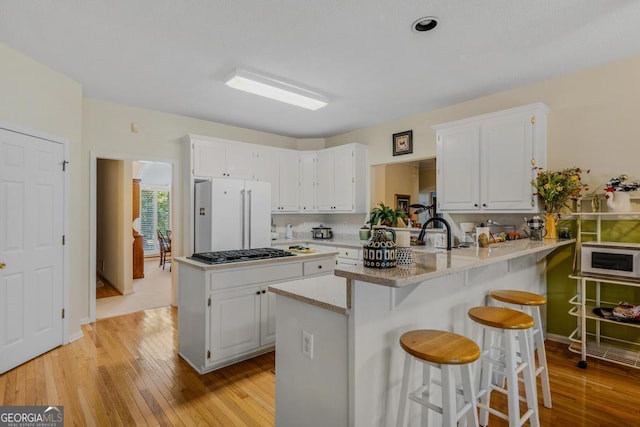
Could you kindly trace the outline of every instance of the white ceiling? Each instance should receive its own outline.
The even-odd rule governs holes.
[[[84,96],[299,138],[326,137],[434,109],[500,91],[640,54],[640,0],[631,0],[271,0],[0,0],[0,41],[84,85]],[[234,68],[243,68],[282,78],[327,96],[332,101],[326,108],[313,112],[234,90],[224,85],[224,79]],[[429,15],[440,17],[440,25],[430,33],[414,33],[410,26],[416,19]]]

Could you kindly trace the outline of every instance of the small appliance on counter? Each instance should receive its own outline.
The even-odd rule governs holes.
[[[312,228],[312,235],[313,239],[329,239],[333,238],[333,233],[331,228],[323,226],[323,224],[319,224],[321,226]]]
[[[581,244],[581,273],[612,276],[636,279],[640,279],[640,244],[636,243],[600,242],[585,242]]]
[[[292,224],[286,224],[285,229],[285,239],[293,239],[293,233]]]

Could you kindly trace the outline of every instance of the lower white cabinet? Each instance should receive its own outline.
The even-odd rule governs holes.
[[[333,254],[320,257],[299,257],[291,261],[266,263],[257,265],[234,268],[199,265],[176,258],[179,266],[178,323],[179,355],[201,374],[273,350],[275,342],[275,294],[268,292],[268,285],[332,273],[335,266]]]

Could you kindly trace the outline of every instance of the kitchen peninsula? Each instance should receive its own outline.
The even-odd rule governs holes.
[[[455,332],[480,342],[480,330],[468,320],[467,311],[470,307],[486,304],[486,296],[491,290],[505,288],[546,294],[545,257],[559,247],[574,243],[574,239],[534,241],[524,239],[478,248],[457,249],[447,252],[418,252],[415,266],[380,270],[366,268],[362,266],[341,266],[336,268],[335,275],[346,279],[342,286],[323,287],[294,289],[286,284],[269,286],[269,290],[277,295],[276,338],[276,425],[281,426],[297,425],[312,426],[328,425],[345,426],[382,426],[395,425],[404,357],[398,341],[403,332],[413,329],[440,329]],[[411,407],[410,419],[420,416],[419,408]],[[327,300],[333,301],[327,309]]]

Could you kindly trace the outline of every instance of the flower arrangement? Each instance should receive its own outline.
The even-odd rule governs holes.
[[[536,189],[535,194],[543,201],[545,213],[560,213],[569,209],[568,200],[577,200],[581,195],[583,191],[588,191],[588,185],[582,182],[581,175],[584,171],[579,167],[566,168],[560,171],[546,171],[536,167],[537,173],[536,179],[531,181],[532,186]],[[587,174],[591,170],[586,170]]]

